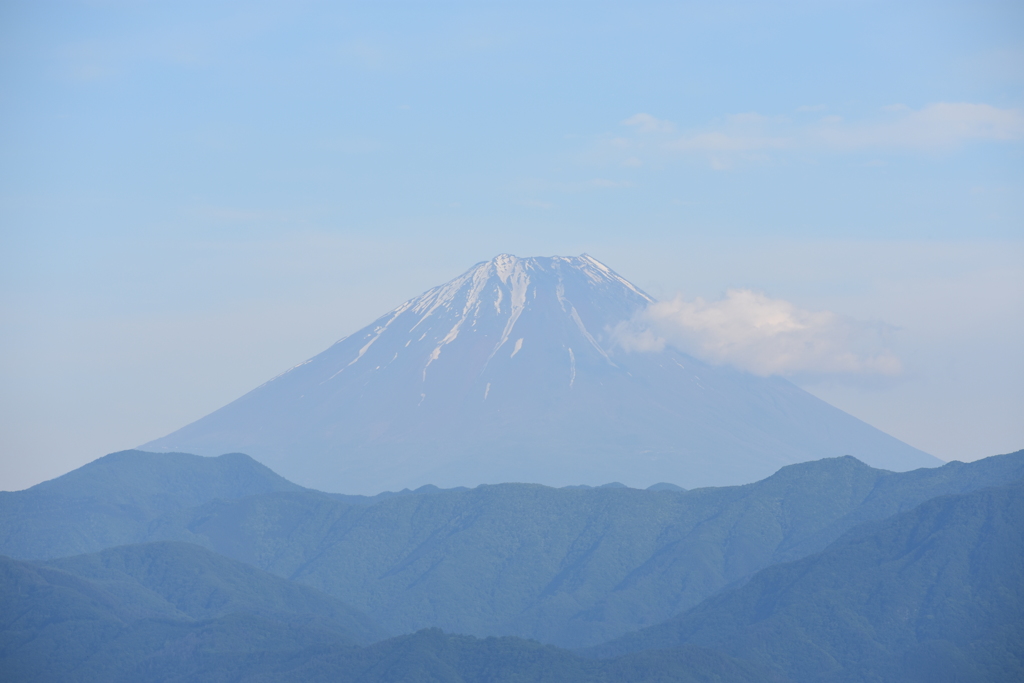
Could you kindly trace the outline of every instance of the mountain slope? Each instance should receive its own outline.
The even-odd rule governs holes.
[[[139,451],[123,451],[105,456],[62,476],[22,491],[0,493],[0,553],[22,558],[48,558],[96,551],[110,547],[139,541],[147,523],[165,513],[198,505],[214,499],[228,500],[273,491],[299,491],[303,490],[245,455],[234,453],[211,458],[182,453],[147,453]]]
[[[177,540],[192,542],[284,577],[298,579],[374,615],[392,632],[407,632],[429,626],[478,635],[520,635],[569,646],[590,645],[668,618],[767,565],[817,552],[855,524],[900,512],[936,495],[974,490],[1024,476],[1024,452],[899,474],[876,470],[848,457],[789,466],[758,484],[683,492],[634,490],[629,488],[553,489],[536,485],[486,486],[467,491],[436,491],[356,501],[308,490],[270,492],[238,499],[219,499],[152,518],[136,518],[129,507],[120,518],[80,513],[84,522],[110,519],[120,534],[140,541]],[[70,519],[50,528],[44,523],[31,523],[32,538],[0,546],[0,552],[19,557],[43,546],[58,556],[87,532],[94,541],[112,534]],[[117,507],[94,501],[105,516]],[[0,527],[13,525],[0,517]]]
[[[222,599],[212,611],[189,598],[185,610],[209,617],[196,620],[178,610],[181,595],[172,582],[149,581],[147,589],[110,578],[124,573],[104,568],[102,580],[86,578],[52,568],[23,563],[0,556],[0,673],[10,683],[236,683],[387,682],[516,683],[520,681],[653,683],[669,680],[685,683],[749,683],[774,680],[760,668],[696,646],[667,653],[640,653],[608,661],[587,660],[565,650],[513,638],[487,639],[446,635],[435,629],[384,641],[363,649],[353,645],[345,628],[331,619],[334,600],[277,578],[269,582],[231,574],[199,575],[197,595],[209,596],[209,579]],[[181,546],[116,549],[115,553],[158,556],[183,550]],[[260,583],[264,599],[246,589]],[[96,558],[84,562],[88,571],[96,570]],[[107,556],[98,565],[116,564],[116,559]],[[82,558],[69,558],[69,565],[82,565]],[[171,602],[163,602],[159,593],[170,593]],[[281,601],[282,586],[291,596]],[[310,618],[310,607],[321,619]]]
[[[485,486],[465,491],[438,491],[356,500],[309,490],[283,490],[233,499],[221,498],[151,518],[98,499],[69,519],[20,515],[14,520],[0,515],[0,528],[23,527],[23,533],[8,536],[0,552],[20,558],[57,557],[75,552],[84,536],[94,544],[111,537],[142,541],[173,540],[192,542],[286,578],[296,578],[376,616],[391,633],[406,632],[429,626],[478,635],[519,635],[568,646],[586,646],[662,621],[766,566],[819,551],[854,525],[903,511],[937,495],[974,490],[1024,476],[1024,452],[898,474],[873,469],[849,457],[792,465],[757,484],[682,492],[605,488],[552,489],[536,485]],[[131,493],[91,478],[85,492],[65,491],[72,498],[106,487],[115,501]],[[183,461],[206,467],[212,459],[197,458]],[[155,484],[132,480],[140,490]],[[124,479],[111,470],[112,483]],[[42,547],[50,553],[32,556]],[[47,498],[34,503],[44,509]],[[157,456],[137,454],[144,461]]]
[[[1018,681],[1024,679],[1024,480],[1011,485],[929,500],[913,510],[854,529],[820,553],[792,563],[774,566],[757,573],[745,586],[722,594],[663,624],[626,636],[595,650],[606,655],[686,644],[710,647],[773,668],[798,681]]]
[[[213,503],[163,518],[152,527],[152,533],[202,544],[275,573],[305,582],[377,616],[392,632],[406,632],[427,626],[476,635],[518,635],[566,646],[582,646],[665,619],[766,566],[817,551],[860,521],[885,517],[939,494],[1003,482],[1007,476],[1024,476],[1024,452],[980,462],[897,474],[872,469],[850,457],[793,465],[756,484],[676,493],[610,488],[557,490],[535,485],[482,486],[470,491],[388,500],[364,509],[344,508],[299,494],[279,494],[249,498],[235,503]]]
[[[156,542],[115,547],[96,553],[52,560],[44,565],[99,584],[109,593],[135,605],[146,604],[160,605],[169,617],[199,620],[212,619],[235,613],[246,613],[275,619],[296,626],[325,628],[350,643],[368,644],[387,636],[369,617],[341,602],[307,586],[286,580],[192,544],[176,542]]]
[[[37,681],[113,680],[130,665],[162,651],[189,655],[197,649],[214,652],[255,652],[298,649],[324,643],[353,645],[377,640],[383,633],[364,615],[326,595],[188,544],[165,543],[114,548],[99,554],[67,558],[46,566],[24,563],[0,556],[0,667],[6,680]]]
[[[897,470],[939,465],[939,461],[832,407],[782,379],[757,377],[726,368],[710,367],[676,351],[626,353],[613,343],[611,331],[651,302],[651,298],[592,257],[519,258],[503,254],[407,302],[356,333],[219,410],[142,448],[213,454],[243,450],[291,480],[322,489],[367,494],[431,484],[446,487],[518,481],[558,486],[618,481],[641,488],[665,480],[687,487],[753,482],[790,463],[851,454],[874,466]]]
[[[435,628],[383,642],[356,652],[326,648],[305,651],[287,659],[282,657],[265,664],[263,673],[257,680],[265,682],[302,681],[385,683],[432,681],[438,683],[683,683],[783,683],[778,677],[758,667],[703,648],[679,648],[663,652],[644,652],[604,661],[587,660],[565,650],[511,637],[479,639],[467,636],[447,635]],[[243,672],[241,681],[251,680]]]

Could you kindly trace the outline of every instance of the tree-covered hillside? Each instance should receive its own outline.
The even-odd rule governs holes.
[[[0,528],[8,529],[3,552],[30,559],[34,548],[77,550],[74,540],[87,535],[91,543],[108,536],[140,541],[172,539],[195,543],[280,576],[303,582],[373,615],[393,634],[431,627],[475,635],[518,635],[565,646],[587,646],[663,621],[766,566],[816,552],[857,523],[889,516],[937,495],[971,490],[1024,476],[1024,452],[974,462],[897,474],[873,469],[850,457],[793,465],[754,485],[678,492],[619,488],[555,489],[534,485],[512,484],[381,498],[378,502],[353,504],[315,491],[287,489],[240,497],[221,495],[198,505],[138,516],[137,508],[108,505],[105,498],[76,498],[82,506],[95,505],[100,512],[56,524],[45,509],[46,497],[25,490],[15,519],[5,513]],[[107,520],[117,533],[104,531]]]
[[[3,680],[21,683],[134,683],[207,682],[264,683],[437,681],[446,683],[544,681],[601,683],[662,681],[751,683],[766,680],[767,672],[722,654],[694,646],[667,653],[638,653],[607,661],[589,660],[557,648],[515,638],[478,638],[448,635],[434,629],[358,647],[382,636],[369,619],[333,598],[185,543],[159,543],[118,547],[99,554],[73,557],[41,565],[0,557],[0,670]]]
[[[97,551],[110,547],[143,540],[148,523],[160,515],[215,500],[230,500],[273,491],[305,491],[245,455],[236,453],[211,458],[179,453],[156,454],[139,451],[122,451],[105,456],[71,472],[23,491],[0,493],[0,554],[27,559],[43,559]]]
[[[269,683],[299,681],[619,681],[796,682],[1009,681],[1024,675],[1024,452],[900,475],[872,469],[849,457],[787,467],[768,479],[748,486],[690,491],[639,491],[620,487],[560,489],[514,484],[347,501],[295,487],[251,466],[244,456],[200,462],[209,482],[179,469],[190,460],[174,455],[170,469],[128,454],[129,467],[103,467],[55,486],[21,492],[4,523],[12,547],[31,532],[40,536],[29,548],[54,547],[87,532],[88,543],[118,533],[189,540],[120,546],[91,554],[32,562],[0,559],[0,668],[11,681],[228,681]],[[677,616],[591,650],[588,657],[507,634],[539,635],[549,642],[585,643],[663,618],[672,609]],[[44,507],[53,499],[76,501],[89,514],[60,520]],[[505,636],[494,639],[417,629],[421,625]],[[415,633],[386,640],[366,612],[392,633]],[[181,485],[181,499],[163,495]]]
[[[391,500],[356,510],[310,495],[282,493],[208,504],[161,518],[151,528],[152,537],[184,539],[313,586],[377,616],[393,632],[408,632],[431,626],[474,635],[517,635],[569,647],[590,645],[664,620],[766,566],[820,550],[844,531],[865,519],[879,519],[936,495],[1024,475],[1024,454],[979,463],[897,474],[875,470],[849,457],[785,467],[772,477],[752,485],[674,493],[612,488],[559,490],[533,485],[484,486],[468,491]]]
[[[329,596],[187,543],[158,543],[114,548],[97,554],[67,558],[43,565],[21,562],[0,556],[0,668],[14,680],[105,680],[106,672],[120,670],[124,662],[140,661],[158,651],[202,646],[213,651],[294,650],[318,644],[354,646],[380,640],[386,634],[367,616]]]
[[[830,681],[871,682],[907,681],[1006,682],[1024,680],[1024,480],[1010,485],[929,500],[915,509],[850,531],[822,552],[792,563],[774,566],[757,573],[745,586],[725,592],[665,623],[622,638],[593,650],[603,656],[688,645],[709,647],[777,671],[796,681],[811,683]]]

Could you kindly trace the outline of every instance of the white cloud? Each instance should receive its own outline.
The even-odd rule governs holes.
[[[666,343],[712,364],[728,364],[759,375],[841,375],[846,374],[897,375],[903,370],[900,361],[884,347],[884,326],[856,321],[829,311],[806,311],[785,300],[768,298],[765,294],[746,289],[733,289],[722,300],[709,302],[699,298],[689,302],[678,296],[675,300],[654,303],[635,319],[618,327],[614,335],[618,344],[626,351],[641,352],[662,350]]]
[[[737,134],[730,134],[719,132],[709,132],[687,137],[679,138],[669,144],[670,149],[681,151],[740,152],[768,149],[780,149],[786,146],[788,141],[784,138]]]
[[[836,153],[863,151],[882,152],[900,150],[941,151],[980,141],[1010,142],[1024,140],[1024,111],[970,103],[935,103],[916,110],[901,104],[882,107],[872,119],[852,122],[838,115],[824,116],[813,122],[798,123],[783,117],[767,117],[754,113],[729,115],[704,128],[677,134],[674,123],[641,113],[624,120],[623,124],[634,128],[640,135],[608,141],[611,146],[627,154],[634,165],[647,155],[703,155],[715,169],[731,168],[739,161],[764,161],[769,155],[789,151]],[[801,107],[797,111],[811,111],[817,107]]]
[[[638,113],[623,121],[623,125],[631,126],[636,128],[642,133],[655,133],[659,132],[666,133],[674,132],[674,125],[668,121],[658,119],[646,113]]]
[[[1002,109],[985,104],[957,103],[935,103],[916,111],[900,105],[885,108],[890,115],[887,120],[861,124],[852,124],[825,120],[811,132],[810,142],[818,141],[827,146],[842,149],[879,148],[912,148],[930,150],[954,147],[972,141],[1012,141],[1024,138],[1024,113],[1014,109]]]
[[[767,150],[779,150],[792,145],[791,141],[774,129],[778,122],[756,113],[751,112],[726,116],[709,129],[678,135],[674,123],[643,113],[637,114],[623,121],[623,125],[634,127],[639,134],[631,138],[615,138],[607,141],[610,146],[631,155],[623,164],[637,166],[643,162],[639,155],[658,154],[692,154],[705,155],[713,168],[721,170],[731,168],[739,159],[762,158]]]

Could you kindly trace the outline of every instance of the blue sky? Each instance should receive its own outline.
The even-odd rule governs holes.
[[[898,372],[822,371],[820,366],[784,370],[793,380],[843,409],[943,459],[971,459],[1024,447],[1024,43],[1024,6],[1010,2],[575,3],[7,2],[0,5],[0,372],[0,489],[25,487],[100,456],[163,435],[235,398],[405,300],[494,255],[592,254],[659,298],[716,306],[738,289],[885,333],[875,342],[899,362]]]

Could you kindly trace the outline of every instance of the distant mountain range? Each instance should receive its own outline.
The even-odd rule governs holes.
[[[387,635],[367,616],[322,593],[266,573],[191,544],[161,543],[118,547],[91,555],[83,555],[35,565],[0,557],[0,612],[3,616],[0,655],[6,680],[73,680],[81,676],[95,680],[111,680],[122,665],[118,660],[124,651],[159,650],[166,640],[199,639],[242,640],[249,648],[286,649],[321,644],[367,645]]]
[[[432,484],[446,488],[521,481],[556,486],[618,482],[641,488],[663,481],[689,488],[756,482],[788,464],[850,454],[875,467],[899,471],[940,465],[940,461],[827,404],[781,378],[762,378],[725,367],[712,367],[675,350],[628,353],[616,345],[612,331],[651,303],[652,298],[592,257],[519,258],[505,254],[477,265],[462,275],[411,300],[319,354],[202,419],[141,447],[145,450],[213,455],[243,451],[294,482],[331,491],[368,494]]]
[[[191,542],[273,574],[319,589],[370,615],[391,633],[406,633],[429,626],[471,635],[517,635],[569,647],[588,646],[660,622],[771,565],[817,553],[854,526],[905,511],[935,496],[965,493],[1024,477],[1024,452],[903,473],[875,470],[849,456],[789,466],[757,484],[682,492],[638,490],[620,487],[554,489],[538,485],[508,484],[456,490],[427,489],[418,493],[358,500],[297,487],[242,454],[207,459],[191,455],[127,452],[110,455],[64,476],[25,491],[0,494],[0,553],[20,559],[38,560],[96,551],[116,545],[169,540]]]
[[[851,530],[818,554],[757,572],[743,587],[728,591],[669,621],[595,649],[604,656],[674,647],[683,644],[708,646],[775,671],[795,681],[1024,681],[1024,479],[1013,483],[956,496],[940,496],[904,513]]]
[[[1024,681],[1024,451],[945,466],[784,381],[706,365],[673,349],[629,354],[615,344],[614,329],[651,304],[651,298],[590,256],[521,259],[504,254],[402,305],[370,326],[192,425],[138,450],[115,453],[24,491],[0,492],[0,680],[21,683],[422,683],[966,683]]]
[[[324,594],[237,563],[190,544],[160,543],[127,546],[44,564],[19,562],[0,556],[0,679],[22,683],[187,683],[214,682],[309,683],[317,681],[374,683],[487,681],[618,682],[722,680],[755,683],[774,678],[767,671],[705,648],[685,647],[676,652],[632,654],[606,661],[588,660],[564,650],[514,638],[488,639],[446,635],[436,628],[359,647],[381,634],[368,618]]]
[[[698,682],[1019,681],[1024,673],[1024,452],[903,473],[875,470],[849,456],[793,465],[754,485],[684,491],[503,485],[451,491],[433,488],[370,499],[327,494],[296,486],[242,454],[213,458],[131,451],[112,455],[27,491],[0,493],[0,553],[14,557],[0,558],[0,670],[5,681],[162,682],[435,681]],[[591,647],[572,652],[554,645]]]

